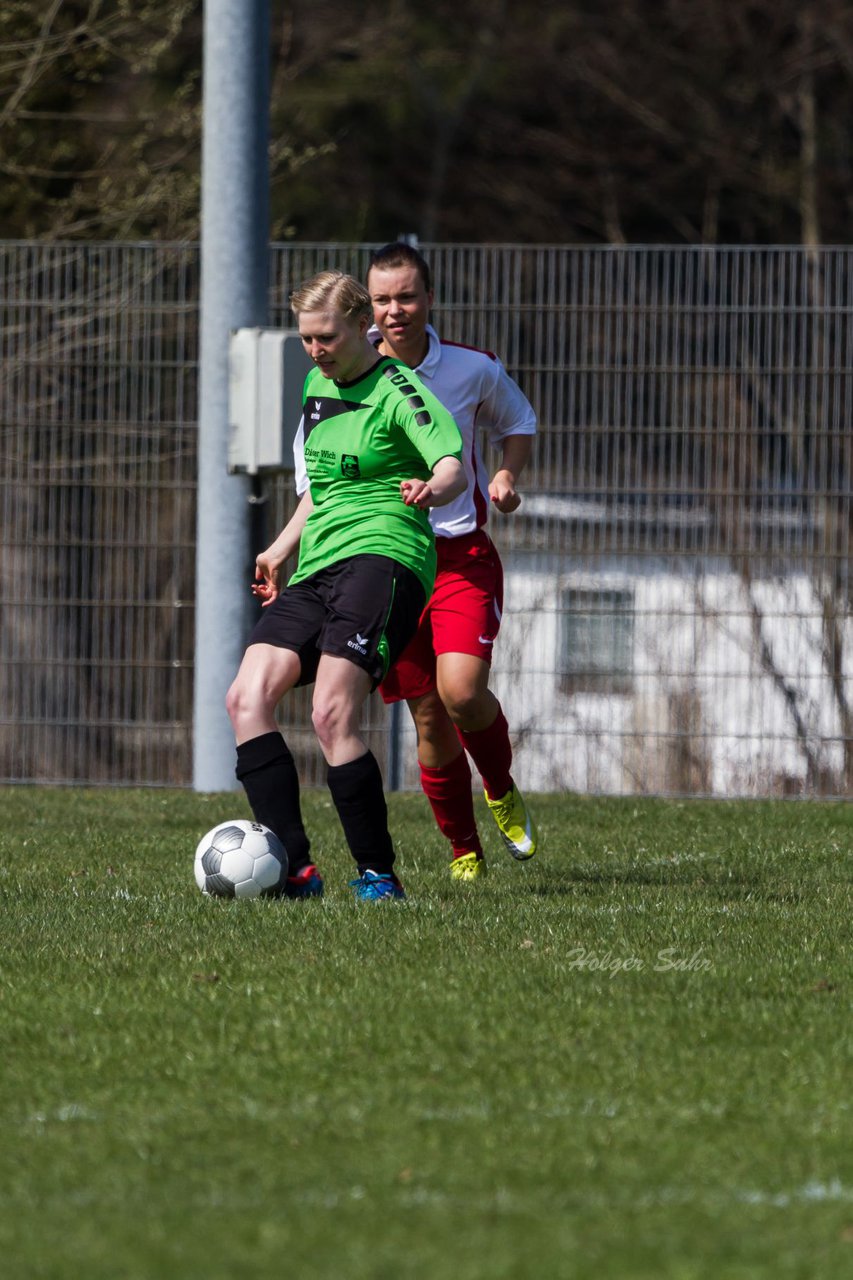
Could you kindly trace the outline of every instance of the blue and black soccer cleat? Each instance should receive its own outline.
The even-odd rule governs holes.
[[[357,899],[362,901],[399,900],[406,898],[402,885],[393,873],[379,873],[366,868],[358,878],[350,882]]]

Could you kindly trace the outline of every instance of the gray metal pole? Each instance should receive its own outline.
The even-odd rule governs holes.
[[[235,744],[224,706],[224,697],[242,656],[250,615],[249,480],[244,476],[227,475],[228,409],[228,343],[231,328],[262,326],[267,322],[269,208],[268,176],[270,0],[205,0],[201,225],[201,295],[195,677],[194,688],[194,790],[204,792],[234,788]]]

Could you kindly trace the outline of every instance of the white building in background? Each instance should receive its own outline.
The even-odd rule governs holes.
[[[629,550],[619,548],[619,512],[586,502],[546,497],[527,500],[524,534],[502,550],[506,574],[506,604],[491,683],[503,706],[516,744],[515,772],[525,789],[607,794],[689,794],[721,797],[845,793],[845,677],[849,684],[853,635],[847,606],[834,610],[831,593],[796,552],[804,532],[801,517],[765,517],[766,529],[752,529],[753,540],[765,537],[767,569],[759,575],[754,549],[748,574],[736,557],[704,554],[707,513],[656,509],[641,528],[636,507],[630,513]],[[542,549],[536,548],[536,517],[549,522]],[[407,744],[403,759],[414,759],[414,744]]]

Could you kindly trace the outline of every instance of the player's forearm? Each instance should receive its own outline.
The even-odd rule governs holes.
[[[501,467],[497,470],[509,473],[513,486],[528,463],[531,454],[533,437],[529,435],[515,435],[506,437],[501,443],[502,451]]]
[[[464,492],[467,486],[467,480],[461,464],[458,459],[448,456],[438,461],[432,471],[432,476],[429,482],[430,498],[428,505],[433,508],[445,505]]]
[[[293,515],[266,552],[266,556],[277,563],[282,563],[292,555],[298,548],[302,533],[306,522],[313,509],[310,489],[306,489]]]

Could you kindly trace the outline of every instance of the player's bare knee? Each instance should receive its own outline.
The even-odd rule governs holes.
[[[434,758],[443,761],[451,759],[458,751],[459,745],[455,728],[446,710],[437,695],[428,701],[424,700],[413,711],[419,751],[426,750],[428,758]]]
[[[317,737],[322,746],[332,745],[340,734],[342,723],[341,707],[337,699],[316,699],[312,707],[312,723]]]
[[[478,691],[462,687],[455,689],[446,690],[444,696],[444,705],[448,714],[454,725],[464,729],[469,723],[477,721],[480,717],[482,700]]]
[[[409,703],[419,739],[432,741],[441,734],[447,723],[447,712],[437,692],[433,692]]]
[[[239,679],[235,679],[229,688],[226,695],[225,702],[226,710],[233,727],[236,726],[240,718],[242,705],[242,691],[239,683]]]
[[[238,675],[226,694],[226,709],[233,727],[237,730],[248,721],[253,721],[275,707],[277,699],[265,683],[244,680]]]

